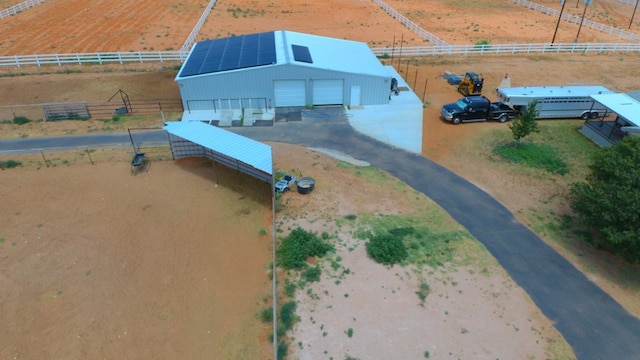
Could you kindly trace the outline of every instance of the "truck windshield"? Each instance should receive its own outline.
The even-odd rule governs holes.
[[[466,108],[468,104],[468,100],[466,98],[462,98],[457,101],[456,104],[460,109],[464,109]]]

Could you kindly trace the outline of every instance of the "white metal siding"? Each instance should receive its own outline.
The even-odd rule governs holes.
[[[344,88],[342,79],[314,79],[312,92],[313,96],[313,105],[329,105],[344,104]]]
[[[306,99],[305,80],[274,80],[274,102],[276,107],[289,106],[306,106]]]
[[[310,84],[305,87],[304,99],[299,106],[312,104],[311,84],[314,79],[344,79],[344,88],[349,89],[355,85],[360,87],[360,105],[372,105],[388,103],[389,90],[391,77],[386,78],[360,74],[351,74],[316,68],[291,65],[275,65],[190,77],[177,80],[185,110],[208,110],[212,108],[211,100],[229,99],[264,98],[269,108],[275,106],[274,81],[297,80]],[[339,104],[351,105],[343,102],[350,100],[350,96],[346,96]],[[216,108],[220,105],[216,102]]]
[[[361,90],[360,86],[356,85],[352,85],[354,86],[351,86],[350,99],[350,106],[357,106],[361,105],[361,100],[360,102],[361,96]]]

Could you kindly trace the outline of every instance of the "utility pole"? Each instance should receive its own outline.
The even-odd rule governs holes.
[[[584,20],[585,15],[589,4],[591,4],[591,0],[584,0],[585,6],[585,7],[583,11],[582,18],[580,24],[574,43],[577,43],[578,41],[579,36]]]
[[[559,26],[560,21],[561,21],[565,5],[565,0],[561,0],[561,5],[562,5],[558,19],[554,33],[551,43],[552,44],[554,43]]]
[[[632,25],[635,15],[638,5],[638,2],[640,2],[640,0],[637,0],[635,5],[633,13],[630,21],[629,28],[630,29]]]

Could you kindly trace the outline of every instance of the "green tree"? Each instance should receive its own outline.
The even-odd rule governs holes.
[[[599,149],[595,154],[592,162],[589,167],[590,173],[584,182],[572,184],[571,191],[571,207],[578,215],[583,224],[599,232],[595,240],[597,244],[626,257],[636,263],[640,262],[640,137],[628,137],[609,148]]]
[[[522,142],[523,139],[532,133],[540,131],[537,124],[536,119],[538,117],[539,113],[536,107],[538,102],[534,101],[527,106],[524,111],[509,124],[509,128],[512,133],[514,138],[518,144]]]

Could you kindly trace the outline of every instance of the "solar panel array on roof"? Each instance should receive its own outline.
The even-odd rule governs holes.
[[[245,35],[220,39],[197,42],[194,48],[186,62],[183,66],[179,76],[183,77],[258,66],[272,64],[276,63],[276,58],[275,39],[274,32],[267,32],[255,34]]]
[[[313,63],[308,47],[304,46],[296,45],[291,44],[295,62],[296,61],[309,63]]]

